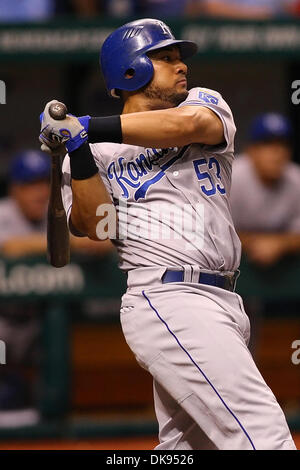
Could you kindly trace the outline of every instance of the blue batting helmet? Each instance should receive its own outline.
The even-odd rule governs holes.
[[[148,83],[152,78],[154,70],[151,60],[147,55],[148,52],[172,45],[178,45],[182,59],[189,57],[197,52],[197,46],[193,41],[176,40],[170,29],[166,24],[159,20],[153,19],[143,19],[128,23],[115,30],[105,41],[102,47],[100,60],[105,82],[110,95],[117,97],[115,89],[134,91],[139,89]],[[125,77],[128,70],[130,73],[130,77]]]

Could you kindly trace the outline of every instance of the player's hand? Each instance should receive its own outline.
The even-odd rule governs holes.
[[[47,145],[44,143],[43,142],[40,148],[41,150],[42,151],[48,154],[49,156],[54,157],[58,157],[58,156],[62,157],[66,155],[67,154],[67,150],[64,144],[56,143],[50,143]]]
[[[269,266],[277,262],[281,257],[284,253],[284,248],[281,237],[274,234],[261,234],[253,237],[251,244],[248,246],[246,251],[250,260],[262,266]]]
[[[44,112],[40,115],[41,125],[41,131],[39,139],[42,144],[47,146],[42,150],[47,151],[46,147],[52,149],[58,147],[58,144],[64,144],[68,152],[72,152],[81,146],[85,142],[87,141],[88,137],[87,133],[84,127],[76,117],[70,114],[67,114],[65,119],[61,120],[56,120],[51,117],[49,113],[49,108],[51,104],[56,102],[56,100],[51,100],[45,107]]]

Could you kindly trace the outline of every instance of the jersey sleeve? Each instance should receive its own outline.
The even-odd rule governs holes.
[[[61,189],[63,205],[66,213],[68,225],[71,232],[72,233],[77,236],[84,236],[79,232],[75,231],[73,227],[71,227],[69,222],[71,213],[72,205],[72,194],[71,181],[70,158],[68,154],[67,154],[64,159],[62,167],[62,174]],[[110,196],[112,199],[112,190],[106,174],[105,169],[101,161],[101,156],[98,149],[97,149],[96,145],[90,144],[90,146],[94,159],[99,171],[100,176]]]
[[[215,112],[222,122],[224,130],[225,143],[217,146],[204,145],[205,149],[221,154],[230,153],[234,153],[234,139],[236,131],[236,128],[231,110],[227,103],[217,91],[204,88],[198,87],[190,90],[188,96],[185,101],[180,104],[179,107],[184,106],[200,106],[208,108]]]

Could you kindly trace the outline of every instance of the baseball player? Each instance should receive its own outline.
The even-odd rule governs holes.
[[[239,295],[234,292],[240,257],[240,242],[233,225],[228,202],[234,146],[235,126],[230,108],[218,92],[201,87],[187,89],[187,67],[183,61],[197,51],[195,43],[175,39],[168,26],[159,20],[144,19],[129,23],[115,30],[105,41],[101,51],[101,65],[108,91],[112,97],[121,97],[124,103],[122,115],[96,118],[67,116],[63,121],[53,121],[48,112],[51,102],[47,104],[42,117],[42,132],[40,138],[44,149],[50,151],[53,138],[61,137],[68,151],[63,167],[63,197],[71,232],[96,239],[103,238],[103,223],[110,225],[108,231],[119,251],[121,269],[128,274],[128,289],[122,299],[121,322],[126,340],[141,365],[152,374],[154,382],[154,403],[159,426],[159,449],[246,449],[296,449],[284,416],[273,394],[262,378],[248,350],[249,322]],[[111,207],[116,207],[117,231],[111,229],[113,217],[105,218]]]

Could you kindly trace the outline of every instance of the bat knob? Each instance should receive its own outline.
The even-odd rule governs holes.
[[[52,119],[59,120],[61,120],[65,119],[68,111],[67,108],[65,104],[60,102],[56,102],[56,103],[51,104],[49,108],[49,115],[50,115]]]

